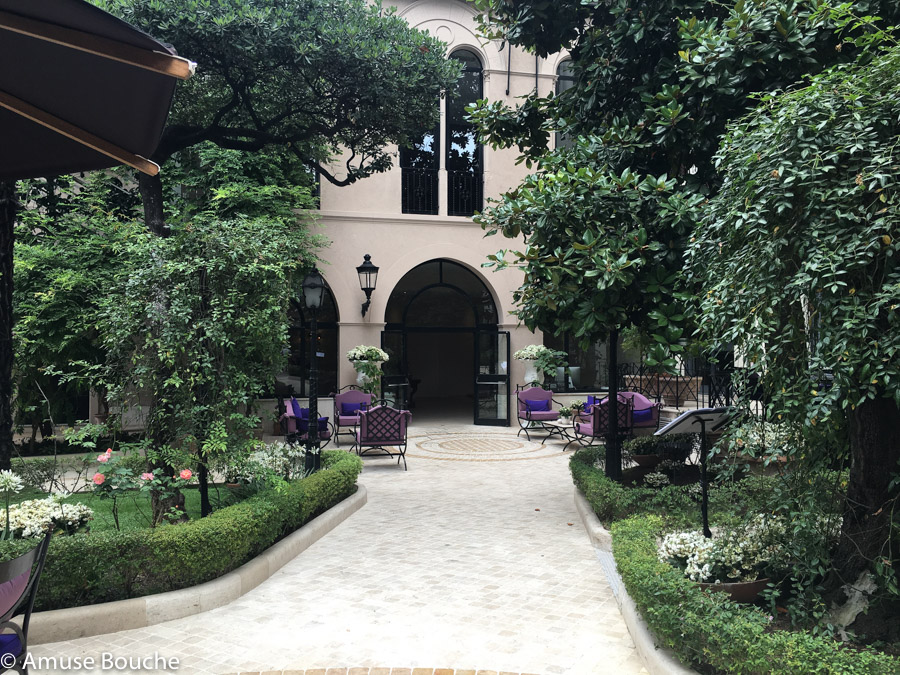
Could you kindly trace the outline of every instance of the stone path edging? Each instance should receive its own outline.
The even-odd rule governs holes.
[[[260,584],[367,503],[367,490],[359,483],[357,491],[240,567],[218,578],[196,586],[158,594],[93,605],[37,612],[30,617],[29,644],[33,645],[99,635],[148,626],[204,612],[230,603]]]
[[[626,625],[646,670],[652,675],[697,675],[695,671],[684,666],[670,649],[657,646],[657,640],[640,615],[613,565],[603,565],[612,587]],[[575,504],[587,533],[597,549],[611,557],[612,543],[610,532],[604,528],[580,489],[576,486],[574,492]]]

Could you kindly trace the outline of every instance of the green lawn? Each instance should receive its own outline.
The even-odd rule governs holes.
[[[151,512],[149,494],[136,491],[118,500],[119,521],[121,530],[138,529],[148,527]],[[99,532],[116,529],[112,515],[112,500],[99,498],[91,492],[74,494],[63,501],[72,503],[79,502],[90,507],[95,513],[90,525],[91,531]],[[210,486],[210,500],[214,509],[234,503],[239,499],[232,490],[223,486]],[[189,488],[184,490],[187,514],[192,519],[200,519],[200,497],[198,488]],[[17,503],[31,499],[41,499],[47,496],[47,493],[32,489],[25,489],[11,499],[11,503]]]

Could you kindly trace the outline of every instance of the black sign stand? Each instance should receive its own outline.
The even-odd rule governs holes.
[[[700,457],[701,465],[701,509],[703,533],[706,538],[712,537],[708,521],[707,449],[706,431],[716,431],[729,421],[730,407],[714,408],[707,408],[688,411],[657,431],[655,435],[661,436],[680,433],[697,433],[697,424],[701,438]]]

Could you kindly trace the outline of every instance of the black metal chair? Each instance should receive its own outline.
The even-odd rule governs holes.
[[[45,561],[52,533],[48,533],[36,547],[15,559],[0,563],[0,672],[14,670],[18,673],[27,674],[28,670],[26,663],[28,629],[39,581]],[[14,656],[15,660],[11,665],[7,663],[8,655]],[[21,625],[11,620],[21,615]]]

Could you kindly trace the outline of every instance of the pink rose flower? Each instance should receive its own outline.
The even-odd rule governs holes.
[[[144,480],[151,480],[155,477],[154,476],[151,472],[146,472],[141,474],[141,479]]]
[[[109,461],[110,457],[110,455],[106,454],[102,454],[97,456],[97,461],[101,463],[105,463]]]
[[[112,454],[113,450],[110,448],[109,447],[106,451],[106,455],[108,456]]]
[[[186,480],[190,480],[192,476],[192,472],[188,469],[183,469],[185,470],[181,470],[180,475],[179,473],[181,479]]]
[[[93,482],[97,485],[102,485],[105,481],[105,475],[101,473],[96,473],[93,478]]]

